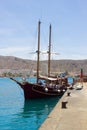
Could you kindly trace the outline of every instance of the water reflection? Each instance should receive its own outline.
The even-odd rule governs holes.
[[[38,99],[28,100],[24,102],[24,107],[23,112],[24,114],[28,112],[32,112],[30,111],[35,112],[37,113],[41,111],[42,113],[44,111],[48,113],[48,111],[52,110],[53,106],[56,104],[59,99],[59,97],[55,97],[57,98],[52,98]]]
[[[24,106],[20,107],[20,108],[19,112],[15,113],[11,119],[11,122],[8,123],[9,126],[12,126],[12,128],[15,127],[15,129],[20,130],[18,129],[23,130],[38,130],[38,129],[43,122],[51,111],[58,101],[59,99],[59,97],[55,98],[43,99],[29,100],[24,102]]]
[[[24,102],[24,107],[22,113],[20,113],[23,119],[24,117],[25,121],[27,119],[28,120],[28,124],[32,125],[31,126],[32,130],[34,126],[34,128],[35,130],[39,128],[42,123],[46,118],[56,104],[60,98],[61,97],[57,97],[55,98],[49,98],[43,99],[29,100]],[[31,122],[33,124],[30,124]]]

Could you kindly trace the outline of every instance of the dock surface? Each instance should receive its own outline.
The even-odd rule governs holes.
[[[53,110],[48,116],[46,120],[44,122],[39,129],[40,130],[87,130],[87,83],[83,83],[83,88],[80,90],[75,90],[77,89],[70,90],[70,95],[66,94],[68,93],[67,91],[56,105]],[[62,104],[63,102],[67,102],[65,108],[63,108]]]

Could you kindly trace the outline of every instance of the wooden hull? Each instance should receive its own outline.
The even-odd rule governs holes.
[[[50,97],[59,96],[63,95],[65,93],[63,91],[59,92],[56,90],[50,89],[52,88],[48,89],[47,87],[48,91],[46,91],[44,86],[42,86],[35,84],[31,84],[27,82],[26,81],[25,85],[22,86],[24,87],[22,87],[24,91],[24,95],[25,99],[29,99],[40,98]]]
[[[23,89],[24,93],[24,96],[25,100],[30,99],[42,98],[51,97],[62,96],[63,95],[65,91],[64,90],[63,92],[64,88],[59,89],[61,91],[58,91],[58,89],[51,88],[49,88],[45,86],[40,85],[27,82],[20,83],[20,82],[12,78],[10,79],[14,80],[18,85],[19,83],[19,86]]]

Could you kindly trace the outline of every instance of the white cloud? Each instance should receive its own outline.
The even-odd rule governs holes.
[[[20,47],[14,47],[2,48],[0,50],[0,54],[9,55],[10,54],[14,54],[27,51],[30,50],[30,47],[27,47],[24,46]]]

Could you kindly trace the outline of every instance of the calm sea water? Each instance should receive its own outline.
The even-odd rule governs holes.
[[[0,130],[38,130],[40,126],[46,118],[58,101],[59,99],[58,97],[54,98],[44,99],[40,99],[25,101],[24,98],[23,92],[21,88],[14,82],[8,78],[0,78]],[[35,81],[35,79],[30,79],[31,81]]]

